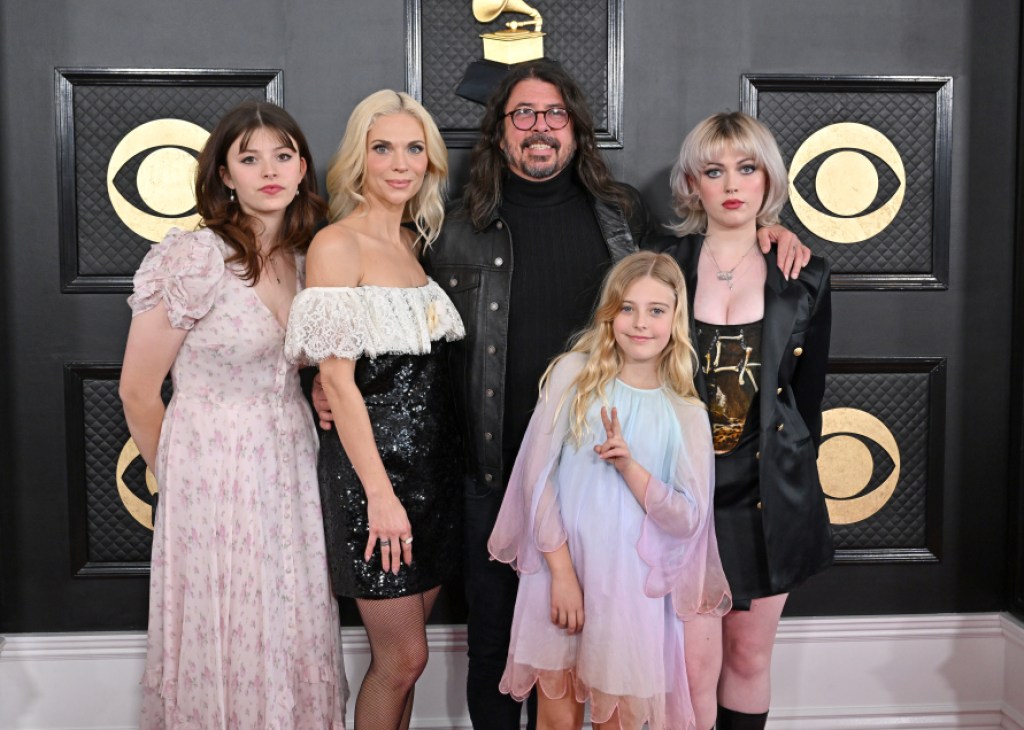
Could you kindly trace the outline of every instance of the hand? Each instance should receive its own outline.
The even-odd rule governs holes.
[[[334,419],[329,402],[322,384],[321,375],[319,372],[314,377],[312,384],[312,402],[318,418],[320,426],[323,430],[330,430]]]
[[[369,526],[369,536],[364,555],[364,560],[369,561],[378,542],[380,543],[382,569],[386,572],[398,573],[402,562],[409,566],[412,561],[412,530],[405,510],[393,491],[386,495],[375,497],[367,497],[367,506]]]
[[[595,451],[601,459],[611,462],[620,473],[624,473],[633,462],[630,450],[622,435],[621,425],[618,419],[617,408],[612,407],[610,418],[605,407],[601,407],[601,414],[602,422],[606,431],[606,441],[594,447]]]
[[[552,574],[551,583],[551,619],[552,623],[566,630],[571,636],[583,630],[584,622],[583,594],[574,570],[570,569]]]
[[[773,243],[778,245],[777,256],[778,266],[786,279],[796,278],[801,270],[810,260],[811,250],[800,242],[797,236],[787,229],[778,225],[774,225],[761,228],[756,232],[761,251],[765,254],[769,252]]]

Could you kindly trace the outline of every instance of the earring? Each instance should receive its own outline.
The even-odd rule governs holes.
[[[229,188],[229,198],[230,202],[235,202],[235,193],[234,189]]]

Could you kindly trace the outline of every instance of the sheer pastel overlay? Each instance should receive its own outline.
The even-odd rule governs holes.
[[[576,353],[560,361],[537,405],[522,446],[488,547],[494,558],[514,565],[521,575],[508,662],[500,689],[522,699],[538,683],[545,694],[556,699],[571,689],[579,701],[590,700],[592,719],[605,723],[617,708],[623,728],[690,729],[694,721],[684,666],[682,621],[699,614],[723,615],[732,604],[715,543],[712,503],[714,462],[708,418],[702,405],[683,401],[664,390],[638,390],[616,380],[608,388],[606,404],[594,403],[586,416],[591,432],[579,449],[567,442],[568,422],[567,391],[585,359]],[[550,575],[543,555],[567,543],[584,595],[585,624],[581,633],[572,636],[550,622]],[[651,473],[644,506],[638,503],[613,466],[598,459],[592,447],[606,439],[599,412],[602,405],[615,406],[633,457]]]

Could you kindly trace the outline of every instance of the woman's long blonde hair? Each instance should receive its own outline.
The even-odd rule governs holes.
[[[690,341],[688,302],[684,277],[677,262],[669,255],[645,251],[632,254],[619,261],[606,275],[599,300],[589,325],[575,337],[569,350],[556,358],[548,367],[540,381],[541,397],[553,370],[559,361],[570,353],[583,353],[587,360],[563,396],[557,412],[561,411],[571,394],[569,418],[571,442],[579,448],[590,431],[586,422],[587,409],[596,400],[606,401],[606,387],[620,372],[623,361],[613,333],[613,321],[620,312],[627,289],[636,281],[649,277],[669,287],[675,296],[675,309],[668,343],[660,355],[658,363],[659,379],[663,388],[681,398],[699,401],[694,384],[696,354]]]
[[[365,202],[363,194],[367,164],[367,135],[377,118],[403,113],[417,120],[423,129],[428,164],[423,183],[417,194],[406,203],[402,221],[415,224],[419,240],[426,248],[438,237],[444,217],[448,167],[447,150],[440,132],[431,116],[423,106],[406,93],[390,90],[381,90],[366,97],[352,111],[343,136],[326,175],[326,186],[329,197],[330,221],[335,222],[349,215]]]

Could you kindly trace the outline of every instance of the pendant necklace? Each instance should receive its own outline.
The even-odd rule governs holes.
[[[274,263],[274,254],[270,254],[266,259],[266,264],[272,274],[276,280],[278,284],[281,284],[281,279],[279,274]]]
[[[746,258],[757,245],[756,240],[731,269],[723,270],[719,265],[710,246],[705,239],[702,243],[703,248],[708,252],[711,257],[717,272],[716,276],[718,280],[725,282],[730,290],[734,289],[733,279],[736,272]]]

